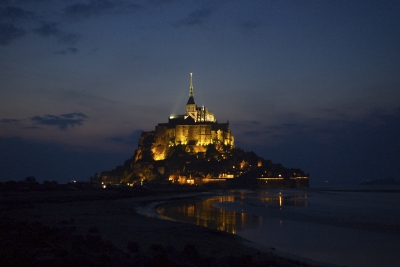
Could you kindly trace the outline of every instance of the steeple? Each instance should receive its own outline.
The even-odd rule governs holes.
[[[190,73],[190,88],[189,97],[188,101],[186,105],[186,116],[188,116],[192,117],[195,122],[197,119],[197,108],[193,95],[194,95],[193,88],[192,77],[192,73]]]
[[[192,97],[194,96],[193,87],[192,78],[192,74],[194,73],[190,73],[190,91],[189,96]]]
[[[192,79],[192,74],[194,73],[190,73],[190,85],[189,98],[187,104],[195,105],[194,96],[193,98],[194,94]]]

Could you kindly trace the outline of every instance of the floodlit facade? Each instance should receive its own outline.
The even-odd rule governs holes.
[[[106,186],[110,184],[141,184],[145,181],[154,181],[158,183],[172,183],[202,186],[202,185],[224,187],[257,187],[262,188],[293,187],[309,187],[309,175],[298,169],[288,169],[279,164],[275,164],[270,161],[259,157],[253,152],[246,152],[239,148],[234,148],[234,137],[231,133],[229,123],[219,123],[215,117],[214,113],[203,106],[198,107],[194,99],[194,93],[191,72],[189,97],[184,114],[171,114],[167,123],[160,123],[156,126],[154,131],[148,131],[142,132],[137,149],[132,159],[126,161],[123,166],[117,166],[113,171],[106,171],[96,175],[91,181]]]
[[[174,114],[170,115],[168,123],[160,123],[156,126],[155,133],[155,146],[153,146],[153,152],[156,160],[160,160],[165,158],[165,152],[168,147],[178,145],[185,145],[188,151],[196,153],[206,151],[206,146],[210,144],[221,145],[233,147],[234,145],[234,137],[231,133],[229,125],[229,122],[223,123],[218,123],[214,115],[214,113],[203,106],[198,107],[194,99],[194,93],[192,79],[192,73],[190,73],[190,85],[189,98],[186,105],[186,114]]]

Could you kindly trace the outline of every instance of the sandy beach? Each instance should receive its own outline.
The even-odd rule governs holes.
[[[141,215],[135,211],[137,207],[145,206],[152,202],[166,200],[178,197],[196,197],[202,194],[198,192],[186,192],[177,196],[176,192],[152,194],[146,196],[111,190],[83,191],[74,191],[24,192],[2,192],[0,201],[1,205],[0,214],[3,222],[1,231],[3,236],[1,247],[9,250],[18,249],[18,242],[12,238],[14,233],[20,230],[24,232],[26,227],[33,231],[37,228],[42,229],[54,229],[58,231],[65,229],[73,237],[79,236],[83,243],[95,237],[97,241],[107,241],[109,246],[113,246],[120,256],[112,256],[114,263],[122,259],[126,266],[134,266],[138,264],[144,266],[236,266],[240,263],[250,266],[313,266],[293,259],[287,259],[274,255],[272,247],[262,252],[244,244],[244,240],[238,236],[189,224],[174,221],[162,220]],[[61,245],[57,244],[47,245],[47,249],[55,246],[63,248],[64,253],[60,256],[56,254],[46,258],[49,262],[57,260],[60,266],[69,266],[73,252],[70,245]],[[98,255],[104,254],[98,248],[96,254],[99,258],[90,262],[94,266],[108,266],[107,261]],[[1,266],[6,266],[13,261],[9,254]],[[18,228],[14,229],[16,222],[23,222]],[[85,253],[80,253],[83,258]],[[45,240],[46,245],[50,241]]]

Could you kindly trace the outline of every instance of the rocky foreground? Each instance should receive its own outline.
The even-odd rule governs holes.
[[[294,260],[284,258],[274,255],[272,250],[261,252],[243,245],[242,240],[237,236],[201,227],[177,222],[160,220],[139,215],[134,212],[135,205],[144,205],[150,201],[151,197],[144,198],[137,197],[133,194],[121,194],[116,191],[74,192],[14,192],[10,194],[2,193],[0,200],[0,266],[276,266],[289,267],[311,265]]]

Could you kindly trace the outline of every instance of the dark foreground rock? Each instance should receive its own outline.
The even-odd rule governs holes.
[[[157,200],[159,196],[140,198],[121,197],[112,192],[106,194],[102,191],[90,194],[84,191],[73,191],[69,192],[41,192],[34,194],[0,194],[0,266],[145,266],[223,266],[267,266],[294,267],[311,265],[278,256],[270,249],[259,251],[244,245],[238,236],[204,227],[172,221],[167,221],[141,216],[135,212],[135,207]],[[160,197],[170,199],[168,195]]]
[[[251,255],[230,256],[222,258],[201,255],[194,245],[187,244],[181,252],[170,246],[165,247],[161,244],[154,244],[147,248],[140,248],[139,244],[133,242],[129,243],[126,251],[117,248],[110,242],[102,239],[98,232],[90,228],[87,235],[80,235],[75,233],[75,226],[66,226],[59,228],[52,228],[44,226],[39,222],[29,223],[3,218],[0,223],[0,266],[6,267],[27,266],[139,266],[207,266],[214,267],[271,266],[310,266],[296,261],[277,258],[260,261],[254,261]]]

